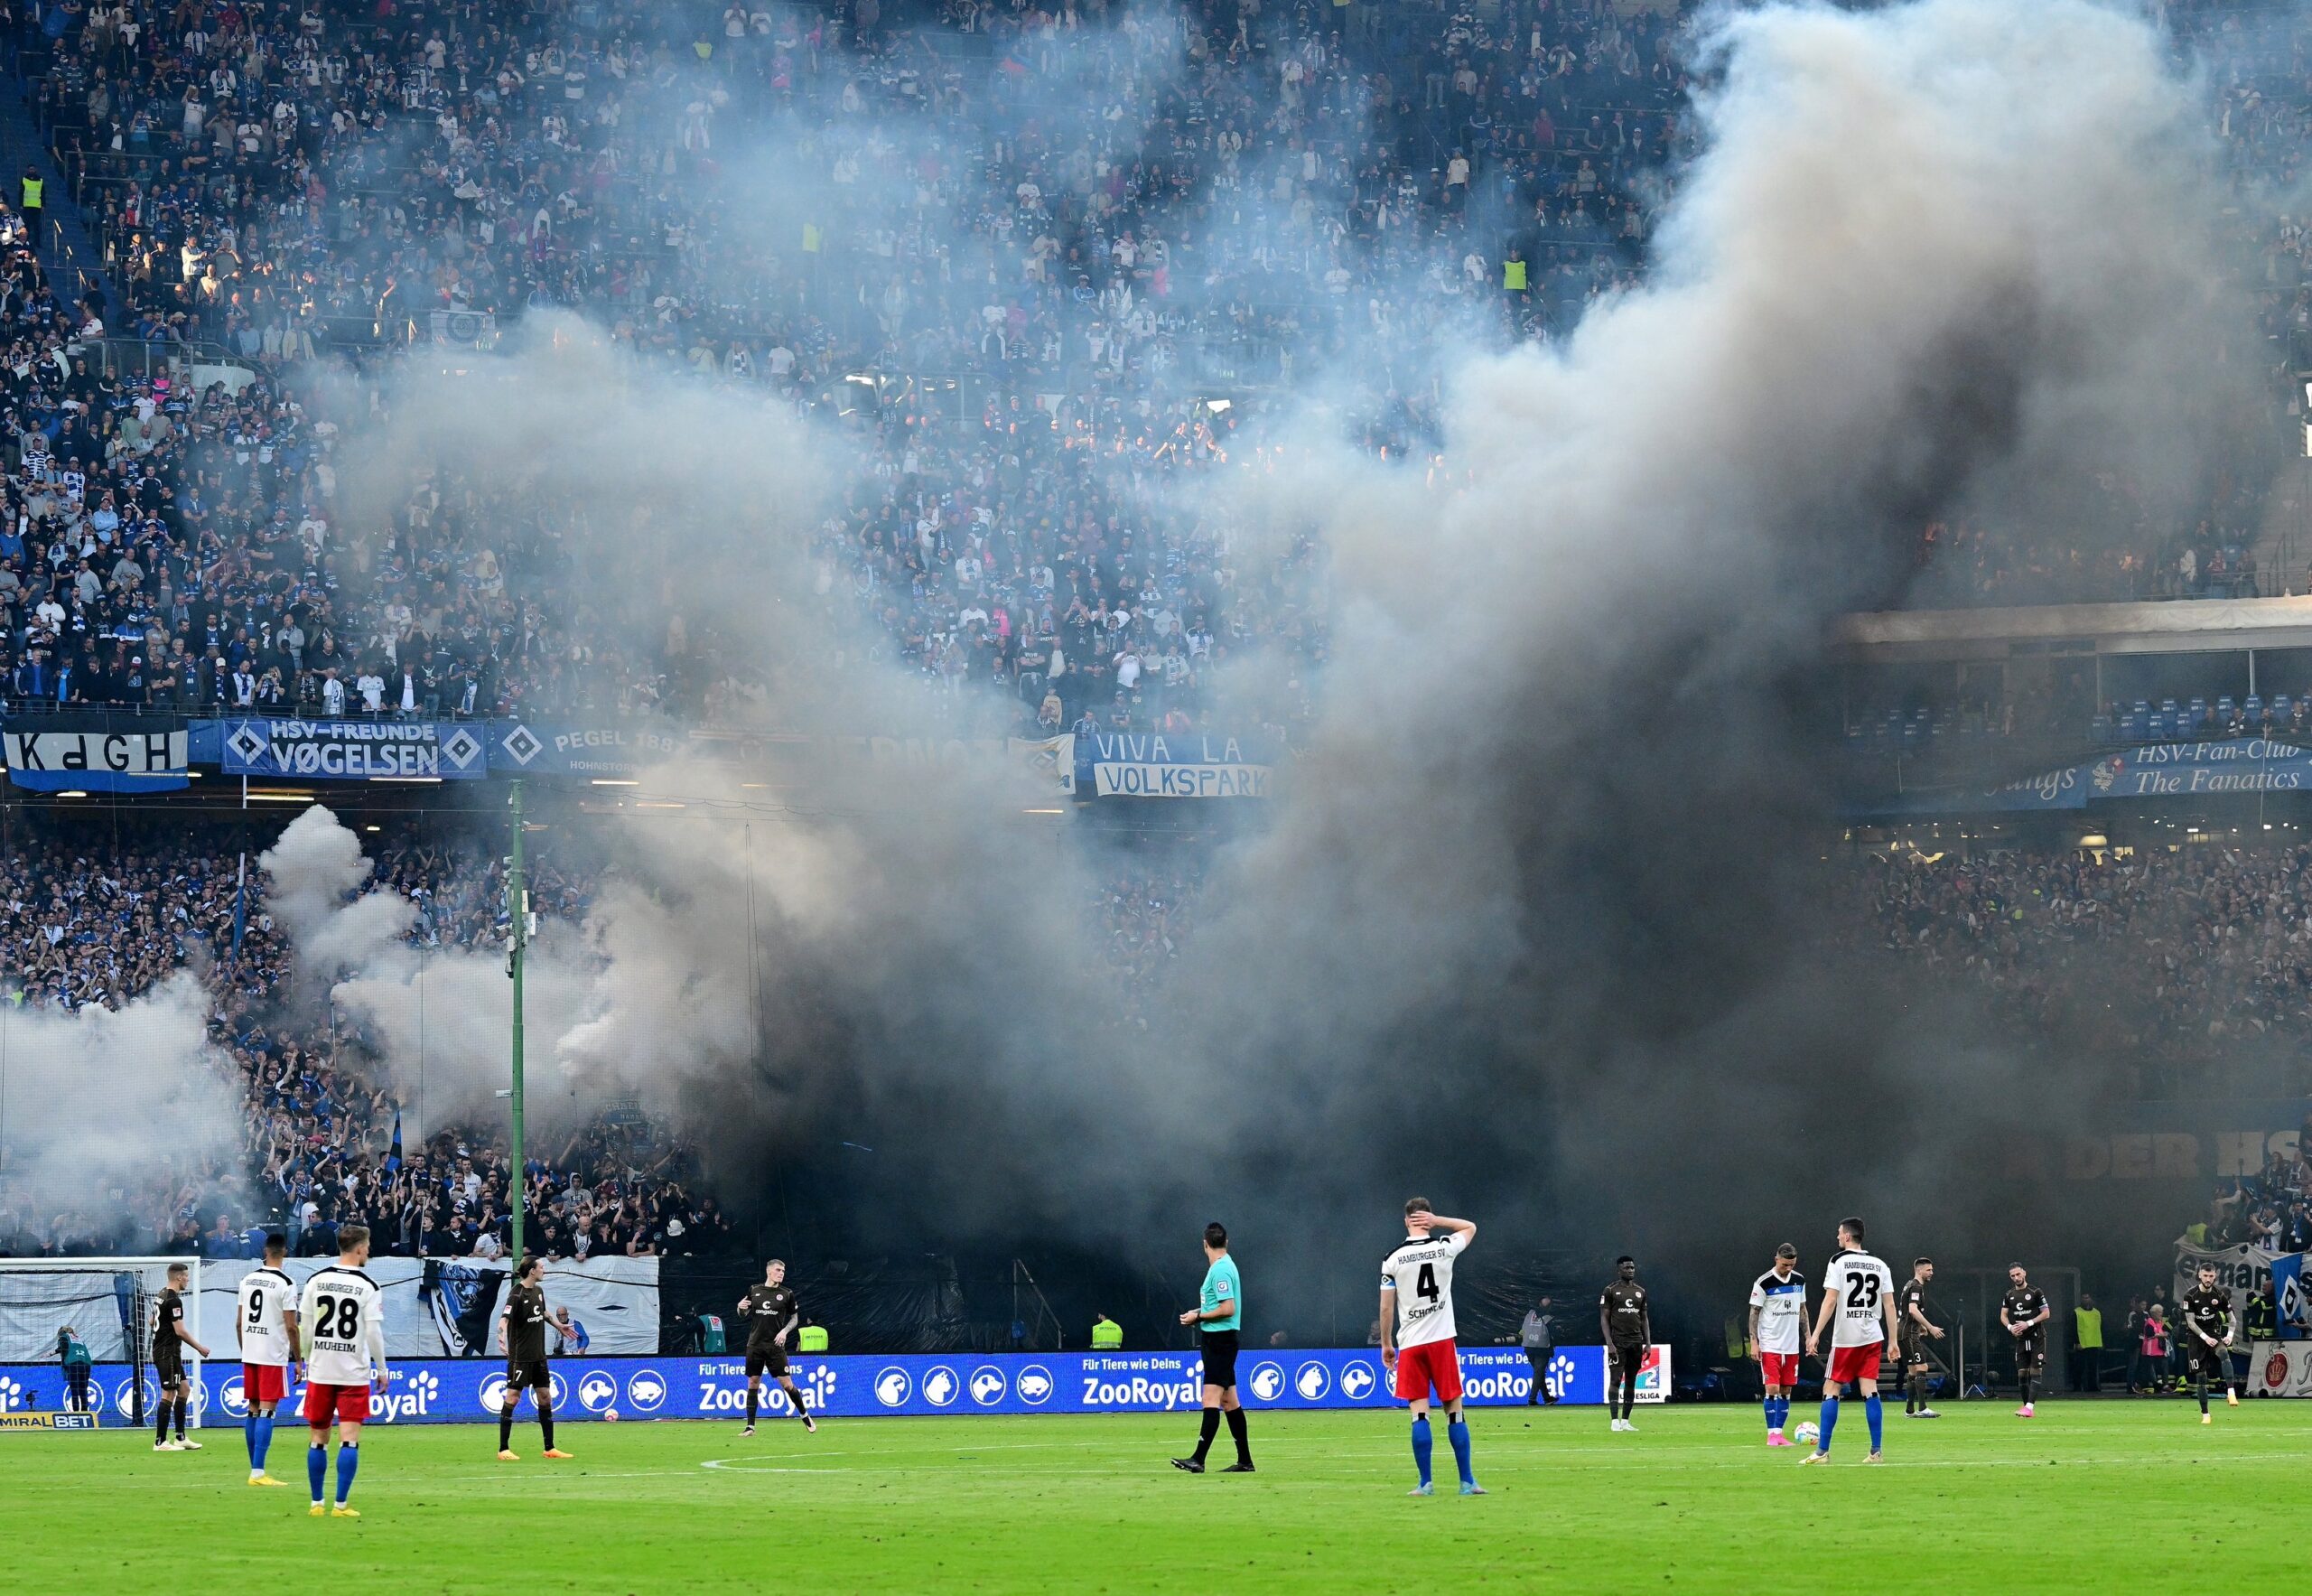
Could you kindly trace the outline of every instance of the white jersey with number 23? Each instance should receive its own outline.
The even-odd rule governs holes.
[[[1840,1252],[1829,1263],[1823,1283],[1825,1292],[1834,1297],[1838,1304],[1833,1327],[1832,1348],[1862,1347],[1885,1342],[1883,1302],[1891,1300],[1897,1289],[1889,1266],[1877,1256],[1858,1250]]]

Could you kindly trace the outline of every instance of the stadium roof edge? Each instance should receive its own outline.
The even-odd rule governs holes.
[[[2312,647],[2312,595],[2229,600],[2205,600],[1846,614],[1832,621],[1829,641],[1833,656],[1849,660],[1996,658],[2016,654],[2170,653]]]

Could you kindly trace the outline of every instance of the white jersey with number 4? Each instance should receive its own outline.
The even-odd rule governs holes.
[[[307,1377],[311,1385],[364,1386],[386,1369],[381,1290],[362,1270],[333,1263],[314,1274],[305,1283],[299,1304],[300,1331],[309,1347]]]
[[[1382,1287],[1394,1288],[1397,1311],[1396,1345],[1405,1347],[1452,1340],[1457,1337],[1450,1289],[1453,1263],[1468,1244],[1468,1232],[1457,1232],[1440,1237],[1405,1240],[1384,1261]]]
[[[237,1290],[240,1360],[249,1365],[284,1366],[293,1361],[294,1349],[290,1345],[284,1312],[295,1300],[297,1287],[287,1273],[264,1265],[244,1276]]]
[[[1826,1269],[1823,1285],[1838,1303],[1832,1342],[1833,1348],[1863,1347],[1885,1342],[1883,1302],[1892,1301],[1897,1287],[1887,1263],[1862,1251],[1843,1251],[1834,1256]]]

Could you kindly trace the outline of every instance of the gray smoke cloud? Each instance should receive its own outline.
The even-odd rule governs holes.
[[[1779,5],[1721,14],[1707,32],[1706,140],[1662,219],[1645,285],[1603,300],[1561,344],[1443,352],[1444,482],[1352,450],[1332,422],[1366,347],[1308,381],[1273,471],[1221,478],[1180,511],[1228,520],[1244,560],[1313,533],[1329,561],[1330,662],[1308,678],[1317,716],[1260,833],[1224,851],[1206,925],[1146,1031],[1102,1025],[1114,993],[1077,929],[1095,875],[1083,850],[1021,823],[1028,779],[991,774],[909,798],[839,770],[769,801],[702,765],[657,771],[648,790],[684,817],[616,827],[617,880],[583,926],[542,1033],[580,1089],[627,1083],[743,1161],[872,1126],[919,1222],[963,1231],[1054,1225],[1089,1241],[1180,1223],[1187,1200],[1282,1203],[1310,1227],[1384,1226],[1405,1181],[1451,1207],[1516,1202],[1706,1247],[1745,1203],[1787,1202],[1797,1189],[1754,1140],[1866,1098],[1946,1108],[1894,1159],[1862,1142],[1811,1161],[1809,1199],[1924,1213],[1965,1177],[1961,1151],[2034,1098],[2010,1049],[1928,1026],[1818,954],[1804,874],[1827,816],[1823,748],[1808,714],[1825,621],[1898,592],[1922,521],[1960,510],[2018,516],[2075,541],[2095,471],[2123,461],[2158,509],[2189,503],[2242,396],[2206,354],[2235,322],[2211,227],[2209,156],[2193,92],[2140,19],[2077,0],[2032,6],[1928,0],[1862,14]],[[755,658],[764,716],[799,730],[908,729],[924,701],[810,557],[810,531],[862,464],[833,431],[632,366],[594,329],[541,316],[485,378],[405,372],[345,481],[357,521],[381,522],[417,476],[446,465],[515,501],[547,486],[588,506],[563,533],[576,585],[605,630],[663,630],[668,609]],[[406,1076],[426,981],[378,949],[336,995],[372,1017]],[[478,1023],[465,1075],[489,1078],[480,989],[456,1012]],[[335,839],[314,868],[339,896],[359,883]],[[1253,659],[1240,685],[1279,681],[1298,666]],[[334,918],[299,939],[328,961]],[[442,959],[461,982],[494,962]]]

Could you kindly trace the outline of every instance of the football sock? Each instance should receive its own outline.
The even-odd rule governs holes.
[[[1865,1398],[1865,1405],[1867,1421],[1870,1437],[1871,1451],[1875,1452],[1880,1451],[1882,1440],[1883,1409],[1881,1396],[1874,1391]]]
[[[1426,1486],[1431,1483],[1432,1435],[1428,1417],[1424,1414],[1412,1420],[1411,1429],[1412,1448],[1421,1484]]]
[[[1460,1481],[1466,1485],[1474,1483],[1471,1458],[1471,1445],[1470,1433],[1466,1420],[1457,1419],[1449,1422],[1448,1429],[1449,1442],[1455,1457]]]
[[[2028,1406],[2033,1405],[2033,1381],[2028,1376],[2019,1377],[2019,1383],[2021,1401],[2022,1405]]]
[[[798,1421],[807,1418],[806,1405],[803,1395],[799,1389],[789,1387],[788,1393],[794,1415]]]
[[[511,1433],[514,1421],[513,1411],[510,1406],[500,1410],[499,1420],[499,1451],[510,1450]]]
[[[2200,1410],[2204,1415],[2209,1412],[2208,1387],[2206,1378],[2203,1376],[2196,1381],[2196,1392]]]
[[[554,1411],[550,1402],[539,1404],[537,1409],[544,1445],[546,1450],[554,1450]]]
[[[1906,1411],[1910,1411],[1914,1405],[1916,1411],[1925,1411],[1928,1407],[1925,1376],[1922,1373],[1911,1375],[1907,1384]]]
[[[182,1442],[186,1433],[186,1422],[190,1397],[182,1392],[175,1399],[173,1406],[173,1424],[176,1439]]]
[[[1207,1458],[1220,1424],[1220,1410],[1215,1407],[1207,1407],[1201,1410],[1199,1440],[1192,1454],[1193,1460],[1200,1463]]]
[[[1243,1409],[1237,1408],[1225,1411],[1231,1437],[1235,1443],[1238,1462],[1247,1464],[1251,1462],[1248,1438],[1248,1420]]]
[[[265,1469],[276,1421],[270,1414],[255,1417],[255,1452],[253,1460],[254,1466],[261,1472]]]
[[[1819,1424],[1818,1450],[1826,1453],[1830,1449],[1839,1411],[1839,1398],[1834,1393],[1824,1396],[1821,1405]]]
[[[358,1469],[359,1456],[357,1444],[341,1444],[337,1454],[337,1483],[336,1502],[340,1507],[347,1503]]]
[[[253,1411],[245,1416],[244,1424],[245,1447],[249,1463],[253,1471],[257,1468],[258,1455],[256,1437],[257,1416]]]
[[[757,1422],[759,1393],[754,1387],[750,1386],[747,1392],[745,1408],[745,1423],[750,1427]]]
[[[327,1455],[325,1445],[317,1442],[310,1446],[308,1457],[308,1473],[312,1502],[317,1507],[323,1502],[327,1473]]]

